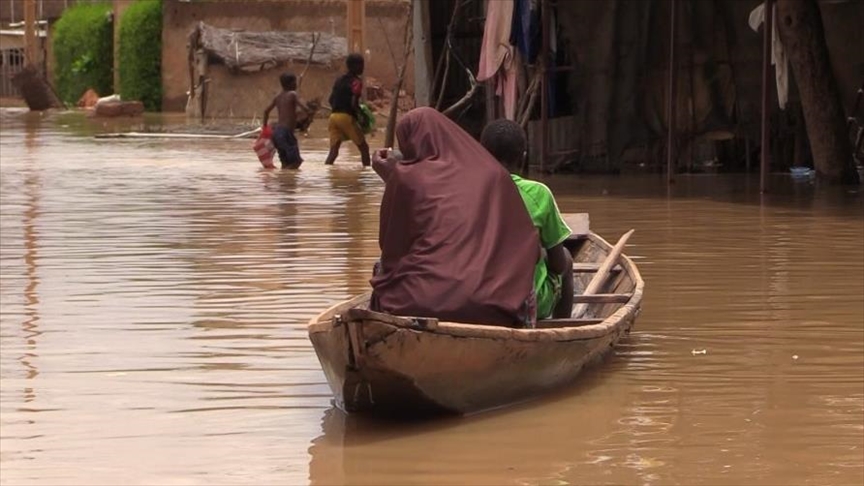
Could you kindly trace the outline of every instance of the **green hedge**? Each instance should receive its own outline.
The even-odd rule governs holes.
[[[67,8],[55,25],[52,36],[55,61],[55,80],[59,94],[64,101],[74,104],[88,88],[93,88],[101,97],[113,93],[113,27],[111,18],[112,6],[107,3],[83,3]]]
[[[162,0],[139,0],[129,6],[122,16],[119,35],[119,61],[120,93],[124,100],[141,100],[148,111],[159,111],[161,107],[162,95],[161,62],[162,32]]]

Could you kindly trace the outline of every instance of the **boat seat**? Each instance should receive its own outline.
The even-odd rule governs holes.
[[[574,304],[580,303],[585,304],[602,304],[625,303],[629,301],[632,297],[633,293],[628,293],[624,294],[592,294],[590,295],[574,294]]]
[[[594,273],[599,270],[600,264],[598,263],[583,263],[579,262],[573,264],[573,269],[574,273]],[[617,265],[611,269],[609,273],[617,273],[622,271],[622,267],[619,265]]]

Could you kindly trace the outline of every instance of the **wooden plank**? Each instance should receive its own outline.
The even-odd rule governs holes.
[[[570,228],[572,232],[571,237],[582,235],[586,235],[590,233],[590,219],[588,213],[563,213],[562,217],[565,222]]]
[[[574,303],[592,304],[597,303],[609,304],[612,303],[626,303],[632,298],[632,294],[596,294],[588,295],[580,294],[574,295]]]
[[[601,323],[606,319],[596,318],[581,318],[577,319],[571,318],[569,319],[547,319],[538,321],[535,328],[539,329],[568,328],[577,327],[597,324]]]
[[[600,267],[600,263],[573,263],[573,269],[574,273],[588,273],[597,272]],[[611,273],[616,273],[622,271],[622,268],[619,264],[610,270]]]
[[[631,230],[624,234],[610,251],[602,265],[583,292],[583,295],[588,295],[595,294],[602,287],[609,275],[611,270],[616,264],[623,251],[624,246],[630,237],[636,230]],[[582,316],[587,309],[587,304],[578,304],[573,307],[572,318],[578,318]]]
[[[349,322],[367,320],[372,320],[403,327],[414,328],[418,328],[428,330],[432,330],[438,328],[438,320],[434,318],[401,316],[395,316],[376,312],[366,309],[350,308],[344,314],[345,320]]]

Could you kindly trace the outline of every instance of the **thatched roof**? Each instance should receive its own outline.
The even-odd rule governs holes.
[[[317,38],[313,55],[311,59],[311,64],[330,65],[347,57],[347,39],[323,32],[284,32],[278,31],[256,32],[234,30],[218,28],[199,22],[192,34],[192,44],[203,48],[208,55],[219,59],[232,70],[252,72],[273,68],[288,62],[308,61],[313,44],[313,38]]]

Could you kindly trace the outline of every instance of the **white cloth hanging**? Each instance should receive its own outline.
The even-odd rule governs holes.
[[[775,66],[775,73],[779,107],[784,110],[788,99],[788,63],[785,51],[780,38],[776,20],[777,18],[776,5],[772,5],[774,21],[772,27],[771,64]],[[759,26],[763,24],[765,17],[765,4],[763,3],[755,8],[750,14],[749,19],[749,25],[754,31],[758,32]]]

